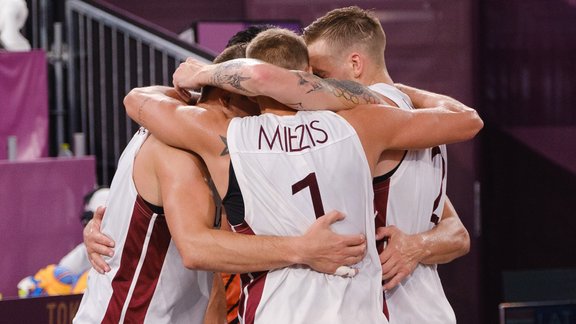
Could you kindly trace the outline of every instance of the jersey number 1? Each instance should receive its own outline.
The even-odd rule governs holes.
[[[313,171],[304,178],[296,183],[292,185],[292,193],[293,195],[299,192],[308,186],[310,189],[310,193],[316,218],[318,218],[324,215],[324,210],[322,201],[316,176]]]

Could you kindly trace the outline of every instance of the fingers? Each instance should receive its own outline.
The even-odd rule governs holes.
[[[364,235],[364,234],[359,234],[355,235],[341,235],[342,240],[342,244],[346,246],[355,246],[364,245],[364,247],[366,243],[366,239]]]
[[[360,246],[348,247],[342,251],[345,255],[344,262],[341,264],[346,265],[352,265],[357,263],[361,261],[364,257],[366,253],[366,246],[364,245],[358,245]]]
[[[338,211],[332,211],[318,218],[320,220],[321,218],[324,222],[325,221],[330,225],[345,218],[345,215],[341,213]]]
[[[101,255],[97,253],[93,253],[89,254],[89,259],[92,266],[97,272],[102,274],[110,271],[110,268]]]
[[[100,234],[96,234],[94,232],[90,234],[89,233],[90,239],[85,239],[85,245],[90,262],[92,266],[97,272],[102,273],[110,271],[110,268],[102,256],[114,256],[114,251],[109,246],[113,246],[114,242],[105,235],[98,232]]]
[[[393,278],[398,272],[399,270],[399,266],[395,263],[389,262],[385,264],[382,264],[382,279],[385,280],[389,280]]]
[[[377,239],[381,239],[385,237],[389,237],[393,236],[397,233],[398,229],[395,226],[391,225],[389,226],[377,228],[376,233]]]
[[[88,249],[92,249],[102,251],[104,255],[112,256],[113,254],[112,248],[115,246],[115,242],[110,238],[106,235],[100,232],[97,226],[91,225],[93,226],[88,227],[84,234],[84,242]]]
[[[384,290],[386,291],[390,290],[394,288],[402,282],[407,276],[407,275],[403,273],[399,273],[391,279],[387,281],[383,287]]]
[[[385,249],[381,252],[379,256],[381,264],[383,265],[387,263],[390,258],[392,257],[393,253],[392,248],[388,248],[388,246],[387,244]]]
[[[183,102],[189,103],[192,97],[189,91],[185,89],[178,87],[180,86],[175,85],[175,89],[178,95]]]
[[[115,242],[111,238],[104,234],[100,230],[100,226],[101,222],[105,209],[104,207],[99,207],[95,213],[93,218],[89,221],[84,229],[83,234],[84,238],[84,242],[88,250],[94,245],[103,245],[107,247],[112,248],[115,246]],[[110,255],[107,252],[106,255]]]
[[[99,206],[96,210],[96,211],[93,216],[93,219],[95,219],[99,221],[102,221],[106,208],[105,206]]]
[[[101,234],[100,233],[100,237],[97,238],[88,243],[86,243],[87,247],[87,251],[89,251],[89,253],[97,253],[101,255],[106,256],[112,257],[114,255],[114,251],[110,245],[110,241],[105,235]]]
[[[346,257],[342,263],[344,265],[349,266],[354,265],[360,262],[361,262],[364,257],[364,254],[358,254],[358,255]]]
[[[388,236],[390,235],[387,235],[387,232],[385,227],[380,227],[376,229],[376,233],[375,240],[378,241],[383,239]]]
[[[103,256],[113,256],[114,252],[112,248],[115,246],[114,241],[104,234],[100,232],[100,223],[104,214],[105,208],[99,207],[94,215],[94,217],[86,226],[83,233],[84,235],[84,242],[89,260],[92,266],[97,272],[102,273],[110,271],[110,268],[103,258]]]

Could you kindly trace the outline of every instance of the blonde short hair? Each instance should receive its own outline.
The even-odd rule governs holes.
[[[305,70],[309,64],[307,47],[303,39],[295,33],[289,30],[281,28],[272,28],[258,34],[249,44],[246,53],[247,57],[261,60],[287,69],[296,70]]]
[[[317,19],[304,29],[303,34],[303,38],[308,45],[320,40],[324,40],[331,46],[334,51],[343,52],[356,45],[361,47],[365,50],[366,54],[371,56],[375,63],[384,64],[384,53],[386,45],[386,37],[379,20],[372,11],[362,9],[356,6],[351,6],[332,10],[325,15]]]

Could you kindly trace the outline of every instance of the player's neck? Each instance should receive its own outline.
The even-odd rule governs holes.
[[[367,86],[379,83],[390,84],[388,85],[393,85],[394,83],[388,72],[385,70],[383,70],[378,73],[366,78],[361,83]]]
[[[267,97],[259,97],[258,100],[259,106],[260,104],[261,113],[271,113],[277,115],[292,115],[297,114],[295,110],[271,98]]]
[[[381,83],[393,85],[394,83],[387,69],[386,65],[380,65],[376,64],[371,67],[369,65],[365,71],[369,71],[369,73],[363,73],[360,77],[359,82],[365,86],[369,86],[374,84]]]
[[[228,116],[228,109],[227,109],[220,104],[220,102],[216,101],[204,101],[206,102],[199,103],[198,102],[196,106],[203,108],[209,111],[211,111],[215,113],[221,113],[225,115],[229,118],[236,117],[234,116]]]

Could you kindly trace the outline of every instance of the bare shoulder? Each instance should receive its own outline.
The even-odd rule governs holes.
[[[170,179],[179,178],[185,176],[193,178],[195,177],[200,180],[203,181],[205,170],[206,168],[203,161],[196,153],[186,150],[167,145],[151,135],[148,141],[150,141],[149,145],[150,157],[156,162],[154,163],[156,172],[159,176]]]

